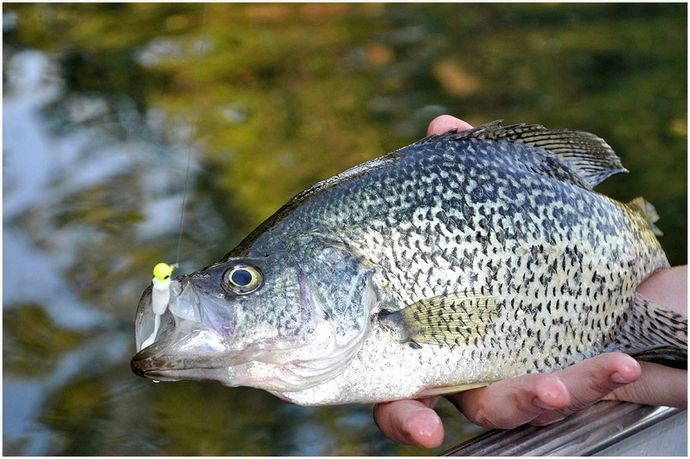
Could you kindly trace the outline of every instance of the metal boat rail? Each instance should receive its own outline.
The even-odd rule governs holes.
[[[557,423],[543,427],[523,426],[510,430],[492,430],[444,452],[448,456],[638,456],[687,456],[687,412],[676,408],[640,405],[622,402],[604,401],[596,404]]]

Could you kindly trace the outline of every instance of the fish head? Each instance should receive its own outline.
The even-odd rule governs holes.
[[[213,380],[229,386],[251,386],[278,393],[311,387],[340,373],[359,348],[367,328],[369,310],[372,300],[372,290],[369,285],[370,276],[349,266],[326,252],[326,259],[311,260],[306,267],[285,254],[248,258],[230,258],[193,274],[174,278],[170,284],[170,299],[167,309],[156,319],[152,304],[153,287],[146,288],[140,301],[135,322],[137,352],[130,365],[136,374],[156,380]],[[152,343],[148,346],[157,319],[159,326]],[[348,308],[341,306],[347,301],[356,302]]]

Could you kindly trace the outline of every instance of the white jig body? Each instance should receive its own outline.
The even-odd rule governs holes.
[[[171,275],[173,270],[176,265],[168,265],[164,263],[159,263],[154,267],[153,272],[154,276],[152,279],[152,292],[151,301],[154,314],[154,329],[151,335],[142,343],[141,348],[143,349],[153,344],[157,336],[160,326],[160,317],[167,309],[170,299],[170,293]]]

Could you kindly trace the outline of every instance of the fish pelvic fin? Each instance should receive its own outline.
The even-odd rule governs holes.
[[[464,384],[449,386],[443,386],[427,388],[418,394],[415,395],[415,397],[426,397],[444,395],[448,394],[453,393],[461,392],[473,389],[487,386],[497,381],[483,381],[481,382]]]
[[[497,120],[466,131],[455,133],[453,139],[458,140],[476,139],[481,140],[502,140],[522,143],[537,148],[544,150],[553,158],[558,158],[575,177],[564,177],[558,165],[543,164],[544,172],[562,180],[568,181],[589,190],[611,176],[629,172],[622,165],[620,159],[609,145],[601,138],[588,132],[564,129],[548,129],[541,125],[523,124],[516,124],[503,126],[501,120]]]
[[[453,347],[461,345],[465,346],[475,344],[486,335],[490,324],[497,313],[496,298],[485,293],[469,290],[461,292],[456,292],[421,300],[395,312],[387,312],[380,318],[384,324],[392,325],[401,331],[400,336],[414,347],[424,343]]]
[[[653,205],[641,197],[637,197],[627,203],[627,206],[634,211],[642,215],[642,216],[648,223],[653,232],[657,236],[663,236],[663,233],[654,223],[659,220],[659,216]]]
[[[678,368],[687,368],[687,318],[679,314],[655,304],[640,294],[635,294],[631,304],[631,311],[626,323],[609,350],[625,352],[639,360],[650,361]]]

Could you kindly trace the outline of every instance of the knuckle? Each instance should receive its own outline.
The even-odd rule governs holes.
[[[611,392],[615,387],[611,385],[608,381],[604,380],[594,377],[592,377],[589,382],[587,386],[588,392],[588,396],[586,402],[594,402],[598,400],[602,397]]]
[[[476,424],[489,428],[501,428],[487,413],[485,409],[480,408],[472,415],[470,420]]]
[[[502,415],[498,415],[481,408],[475,412],[475,413],[470,420],[475,423],[484,427],[495,429],[512,429],[524,423],[514,417]]]

